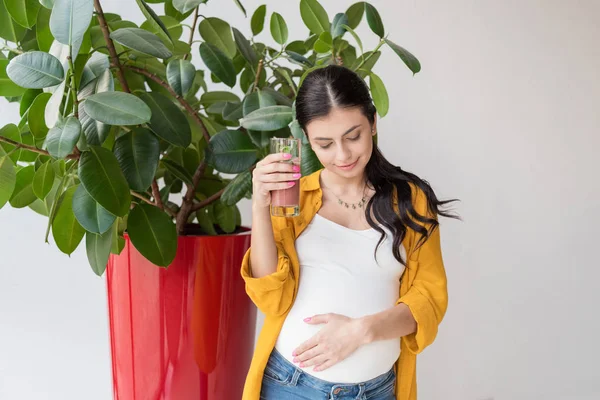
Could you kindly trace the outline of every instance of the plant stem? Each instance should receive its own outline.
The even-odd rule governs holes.
[[[11,139],[7,138],[3,136],[0,136],[0,142],[4,142],[6,143],[25,150],[40,154],[50,156],[50,154],[46,151],[32,146],[17,142]],[[67,159],[78,159],[79,155],[75,154],[71,154],[65,157]]]
[[[25,53],[21,50],[13,48],[6,46],[2,46],[1,50],[4,50],[18,54],[22,54]]]
[[[69,46],[69,56],[67,56],[67,61],[68,59],[69,66],[71,73],[70,83],[71,91],[73,99],[73,111],[75,118],[79,118],[78,109],[77,86],[75,76],[75,70],[71,55],[70,56],[72,48],[73,47]]]
[[[385,42],[383,39],[382,39],[376,47],[369,55],[366,59],[362,59],[364,60],[354,69],[354,71],[358,71],[370,58],[374,55]]]
[[[165,208],[161,198],[159,189],[156,178],[154,179],[152,183],[152,191],[154,199],[156,206],[162,210],[166,209]]]
[[[264,63],[263,59],[260,59],[259,61],[257,70],[254,83],[253,86],[253,91],[257,89],[260,76],[261,73],[263,68],[263,63]]]
[[[194,33],[196,28],[197,21],[199,16],[198,12],[199,6],[194,10],[194,16],[189,38],[188,43],[191,49],[191,47],[193,40]],[[184,55],[183,59],[186,60],[190,54],[191,53],[188,53]]]
[[[118,78],[122,88],[125,92],[130,93],[130,90],[125,77],[123,68],[120,63],[112,39],[111,39],[107,23],[99,0],[94,0],[94,6],[97,14],[98,21],[104,37],[110,56],[112,66],[117,67],[117,78]]]
[[[210,140],[210,136],[206,127],[200,117],[197,113],[185,99],[174,91],[168,83],[164,81],[158,76],[144,69],[137,67],[127,65],[123,67],[150,78],[157,83],[167,90],[168,90],[170,94],[176,98],[179,102],[194,119],[198,123],[202,130],[203,135],[208,144]]]
[[[205,160],[199,164],[192,178],[192,185],[187,185],[187,191],[183,199],[182,205],[177,216],[176,221],[176,228],[179,235],[184,235],[185,226],[190,214],[194,211],[194,207],[193,200],[195,196],[196,189],[200,180],[203,175],[207,165]]]
[[[156,203],[154,202],[134,191],[130,191],[131,195],[153,206],[157,206],[158,207]],[[168,207],[165,207],[164,209],[171,217],[175,217],[178,215],[173,210]]]
[[[192,211],[196,211],[206,206],[219,199],[225,190],[225,188],[223,188],[211,196],[201,202],[194,204],[192,208]]]

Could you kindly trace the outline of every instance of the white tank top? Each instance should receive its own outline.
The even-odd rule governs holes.
[[[354,318],[377,313],[394,306],[398,298],[400,278],[405,268],[393,257],[392,248],[393,237],[390,231],[381,226],[388,235],[378,248],[376,262],[373,254],[381,234],[374,229],[355,230],[342,226],[317,214],[295,242],[300,264],[300,279],[297,297],[285,321],[276,343],[276,348],[288,361],[293,362],[292,352],[302,343],[318,332],[325,325],[309,325],[302,320],[316,314],[335,313]],[[358,383],[372,379],[390,370],[400,355],[400,340],[398,338],[374,342],[360,347],[346,359],[323,371],[313,371],[314,366],[302,368],[306,373],[327,381],[339,383]],[[402,258],[406,260],[406,250],[401,246]]]

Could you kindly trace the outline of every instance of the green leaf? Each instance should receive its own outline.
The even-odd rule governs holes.
[[[83,37],[90,24],[94,8],[93,0],[55,0],[50,19],[50,29],[52,34],[57,41],[66,45],[75,47],[79,47],[83,41]]]
[[[55,0],[39,0],[40,4],[45,8],[49,10],[51,10],[54,5]]]
[[[161,161],[166,169],[177,178],[188,185],[193,185],[193,178],[191,174],[184,168],[180,165],[173,161],[168,159],[162,159]]]
[[[6,68],[6,72],[9,78],[18,85],[25,88],[43,88],[58,85],[64,80],[64,70],[59,60],[55,57],[47,53],[39,51],[32,51],[20,55],[12,59]]]
[[[199,224],[204,232],[210,235],[216,236],[217,234],[214,224],[216,223],[214,213],[214,203],[202,208],[196,212],[196,216]],[[202,202],[207,197],[199,194],[197,196]]]
[[[111,125],[135,125],[149,122],[152,116],[151,110],[144,101],[131,94],[119,92],[105,92],[94,94],[86,99],[84,107],[86,113],[95,120]]]
[[[136,0],[136,2],[149,23],[153,27],[153,31],[164,41],[168,43],[172,43],[172,39],[168,30],[162,21],[148,4],[143,0]]]
[[[326,53],[332,50],[333,44],[331,34],[328,32],[323,32],[319,35],[319,39],[315,42],[314,46],[314,50],[318,53]]]
[[[85,109],[86,98],[95,93],[109,92],[114,90],[114,82],[110,69],[105,69],[98,77],[93,79],[82,89],[80,91],[78,95],[80,99],[79,108],[79,118],[82,126],[82,130],[84,134],[86,143],[89,145],[102,145],[108,136],[110,129],[110,125],[97,121],[89,116]]]
[[[381,55],[381,51],[378,51],[371,56],[372,52],[371,51],[364,53],[362,57],[357,58],[353,65],[351,69],[355,70],[361,78],[365,78],[372,69],[378,60]],[[356,69],[363,59],[368,59],[362,66],[361,66],[359,70]]]
[[[362,55],[363,51],[364,53],[362,42],[360,38],[356,33],[350,26],[346,25],[341,25],[341,27],[349,32],[353,37],[359,46]]]
[[[17,142],[21,142],[21,134],[18,127],[13,124],[8,124],[0,129],[0,136],[2,136]],[[0,145],[6,153],[11,153],[9,157],[13,162],[15,165],[20,157],[21,152],[20,148],[15,150],[15,146],[4,142],[0,142]]]
[[[65,91],[65,81],[64,81],[56,88],[55,88],[50,99],[47,104],[44,113],[45,120],[47,128],[52,128],[58,122],[61,110],[60,107],[61,106]]]
[[[194,66],[190,61],[178,59],[174,59],[168,63],[166,70],[167,80],[172,89],[179,95],[185,97],[191,88],[195,78],[196,71]]]
[[[286,45],[286,51],[291,51],[300,55],[302,55],[306,54],[307,50],[303,40],[296,40],[291,42]]]
[[[302,153],[301,166],[302,175],[307,176],[320,169],[323,167],[318,158],[312,149],[311,144],[303,144],[301,152]]]
[[[244,171],[236,176],[227,186],[221,197],[221,201],[228,206],[232,206],[239,202],[244,196],[248,191],[252,189],[252,175],[250,171]]]
[[[131,212],[128,218],[128,232],[132,243],[137,250],[147,259],[157,266],[168,267],[175,258],[177,248],[177,234],[175,225],[167,215],[156,207],[146,204],[142,204],[136,206]]]
[[[251,18],[251,28],[253,36],[258,35],[264,28],[264,24],[266,13],[266,5],[263,4],[256,9]]]
[[[14,21],[20,25],[26,28],[30,28],[34,26],[36,22],[37,14],[40,8],[40,3],[36,0],[4,0],[4,2],[6,9]]]
[[[204,63],[212,73],[220,79],[224,83],[230,87],[235,86],[236,80],[236,73],[231,59],[217,47],[209,43],[204,42],[200,44],[200,55]]]
[[[345,13],[348,18],[348,22],[347,25],[353,29],[357,27],[361,21],[364,13],[365,6],[365,2],[357,2],[349,7]]]
[[[11,80],[7,74],[7,68],[10,62],[9,60],[4,60],[0,59],[0,96],[9,97],[15,97],[20,96],[24,93],[26,89],[20,86]]]
[[[235,3],[238,7],[243,13],[246,18],[247,18],[247,13],[244,7],[240,1],[241,0],[234,0]]]
[[[23,94],[20,101],[19,112],[20,117],[24,117],[25,113],[27,112],[37,96],[43,92],[39,89],[27,89]]]
[[[160,146],[159,141],[152,132],[144,128],[136,128],[120,137],[115,141],[114,151],[115,155],[131,189],[142,192],[147,190],[150,186],[155,175],[157,169],[160,153]]]
[[[151,129],[161,138],[172,144],[186,148],[191,142],[191,129],[185,115],[170,99],[158,92],[152,92],[148,93],[141,93],[140,97],[148,106],[151,110],[152,114],[149,124]]]
[[[223,107],[222,115],[223,119],[227,121],[238,121],[243,115],[243,103],[239,103],[226,102],[224,109]]]
[[[271,106],[269,107],[261,108],[245,116],[240,122],[243,127],[247,129],[266,131],[273,131],[289,125],[293,118],[291,107],[285,106]]]
[[[246,97],[243,102],[243,115],[244,117],[257,110],[263,108],[277,105],[275,98],[267,92],[263,90],[258,90],[253,92]]]
[[[36,36],[38,47],[40,51],[49,52],[49,51],[54,40],[50,27],[50,21],[51,11],[46,8],[41,8],[38,13],[36,26],[35,28],[36,32]]]
[[[115,41],[126,47],[130,48],[144,54],[164,59],[170,58],[172,54],[157,35],[140,28],[121,28],[111,33],[110,37]]]
[[[332,21],[330,32],[332,37],[335,38],[343,35],[346,29],[343,27],[348,25],[348,17],[343,13],[339,13],[334,16],[333,23]]]
[[[232,36],[230,25],[226,22],[218,18],[210,17],[202,20],[199,25],[199,31],[201,36],[206,42],[215,46],[231,59],[236,55],[236,46]]]
[[[6,9],[4,1],[0,1],[0,37],[10,42],[16,43],[20,41],[24,36],[27,30],[20,25],[15,23]]]
[[[188,10],[184,13],[182,13],[174,7],[173,2],[173,0],[166,0],[165,3],[164,7],[165,11],[165,14],[174,18],[178,20],[178,21],[182,21],[186,19],[192,14],[193,10],[193,8]],[[179,1],[178,5],[182,3],[187,0],[182,0],[180,1]],[[202,1],[205,2],[205,0]]]
[[[108,231],[101,235],[88,232],[86,234],[86,253],[91,267],[95,274],[101,277],[105,271],[111,251],[112,243],[112,231]]]
[[[81,181],[90,196],[112,214],[119,216],[124,216],[128,212],[131,201],[128,184],[120,168],[118,161],[111,151],[101,147],[95,146],[90,146],[90,150],[82,153],[79,164],[78,174]]]
[[[36,139],[40,139],[45,137],[48,133],[48,129],[45,122],[45,115],[44,115],[46,106],[51,96],[51,93],[41,93],[36,97],[31,106],[27,117],[28,121],[29,128],[31,132]]]
[[[223,130],[211,138],[207,152],[207,162],[221,172],[235,174],[240,173],[246,170],[255,163],[258,157],[258,150],[247,135],[241,131]]]
[[[22,208],[27,206],[37,199],[32,186],[35,170],[33,165],[28,165],[30,166],[20,168],[16,173],[16,183],[12,194],[9,200],[12,207],[17,208]]]
[[[119,228],[119,222],[123,219],[119,218],[117,222],[113,224],[113,226],[110,231],[111,233],[111,253],[118,255],[122,252],[125,244],[125,241]]]
[[[224,91],[212,91],[203,93],[200,99],[200,104],[207,108],[211,106],[212,104],[223,101],[240,102],[240,98],[233,93]]]
[[[64,120],[59,121],[56,126],[49,130],[47,135],[45,144],[48,151],[54,158],[64,158],[72,152],[79,139],[81,132],[81,125],[78,119],[72,116]]]
[[[377,114],[381,117],[385,117],[389,110],[390,102],[387,91],[384,84],[380,77],[375,74],[372,71],[369,75],[370,80],[369,81],[370,86],[373,97],[373,101],[377,110]]]
[[[206,3],[207,0],[173,0],[173,7],[181,13],[184,14],[192,10],[202,3]]]
[[[53,219],[52,226],[52,233],[57,246],[62,252],[69,255],[76,249],[83,238],[85,231],[81,226],[75,217],[72,207],[72,199],[77,188],[76,186],[72,186],[61,196],[55,218]]]
[[[0,209],[4,206],[11,197],[14,191],[16,183],[16,174],[13,162],[11,160],[7,154],[0,146]]]
[[[116,217],[105,209],[93,199],[85,189],[83,185],[78,185],[77,189],[73,195],[72,204],[73,213],[80,224],[86,231],[98,234],[102,234],[108,231],[116,219]]]
[[[245,37],[241,32],[234,27],[232,27],[235,42],[238,49],[240,53],[244,58],[250,65],[254,69],[256,68],[258,61],[258,57],[254,49],[249,41]]]
[[[174,44],[181,36],[183,32],[183,27],[180,21],[173,17],[168,15],[162,15],[158,17],[163,23],[171,36]],[[150,22],[146,21],[139,27],[141,28],[155,34],[159,33],[153,25]],[[136,28],[138,26],[132,26],[132,28]]]
[[[402,60],[413,73],[413,75],[421,71],[421,66],[419,60],[407,50],[387,39],[384,39],[386,44],[388,44],[394,51]]]
[[[372,31],[376,34],[381,38],[385,37],[385,32],[383,24],[380,16],[376,8],[369,3],[365,3],[366,16],[368,24]]]
[[[288,38],[288,30],[287,25],[283,17],[279,13],[274,12],[271,17],[270,28],[272,36],[276,42],[282,45],[286,43]]]
[[[225,233],[231,233],[235,231],[236,226],[235,222],[236,222],[235,207],[225,205],[222,201],[217,201],[214,206],[214,217],[217,223]]]
[[[33,191],[37,198],[42,200],[45,199],[52,189],[54,183],[55,177],[55,173],[54,169],[52,165],[52,160],[48,160],[36,171],[33,180]]]
[[[327,13],[320,3],[316,0],[300,0],[300,12],[303,21],[310,31],[316,34],[319,34],[325,31],[329,31],[329,27],[330,25]]]
[[[293,63],[300,65],[303,67],[312,67],[313,63],[308,59],[300,54],[293,51],[286,50],[286,52],[289,57],[288,59]]]

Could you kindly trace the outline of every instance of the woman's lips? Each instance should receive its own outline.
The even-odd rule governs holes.
[[[350,170],[357,164],[358,160],[353,163],[348,165],[343,166],[339,166],[337,167],[345,171]]]

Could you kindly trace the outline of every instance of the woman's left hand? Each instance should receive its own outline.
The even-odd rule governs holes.
[[[296,348],[293,353],[295,363],[302,367],[315,366],[314,371],[322,371],[343,360],[353,353],[357,348],[366,343],[366,333],[364,325],[361,320],[352,318],[338,314],[329,313],[313,316],[304,320],[306,323],[315,325],[320,324],[327,324],[319,332]]]

